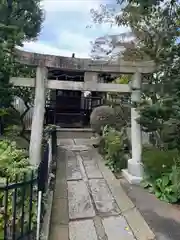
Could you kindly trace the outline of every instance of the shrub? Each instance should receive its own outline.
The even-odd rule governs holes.
[[[180,167],[179,163],[176,162],[170,170],[170,172],[168,173],[163,173],[160,178],[159,176],[157,179],[149,178],[151,179],[145,179],[143,182],[143,186],[146,188],[148,188],[149,192],[154,193],[156,197],[163,201],[165,201],[169,203],[175,203],[179,201],[180,199],[180,181],[179,183],[180,175]]]
[[[19,180],[23,175],[25,173],[30,173],[32,169],[32,166],[29,164],[28,153],[24,150],[17,149],[16,144],[15,142],[12,142],[8,140],[0,140],[0,178],[9,178],[11,182],[12,181],[14,180],[16,175],[18,174],[19,176]]]
[[[6,128],[10,126],[11,125],[15,125],[23,127],[21,125],[20,114],[21,113],[16,110],[10,107],[10,108],[7,109],[7,114],[5,114],[5,116],[3,118],[4,127]]]
[[[37,174],[36,169],[30,165],[27,152],[24,150],[17,149],[16,143],[9,140],[0,140],[0,184],[5,185],[7,177],[10,184],[16,182],[16,180],[20,182],[24,181],[24,176],[26,176],[26,180],[30,178],[33,170],[35,170],[33,174]],[[32,198],[32,228],[35,227],[37,216],[37,189],[36,185],[32,186],[29,184],[26,188],[25,193],[21,185],[16,190],[16,223],[15,221],[16,229],[16,233],[18,237],[20,229],[22,218],[22,203],[25,217],[24,226],[24,230],[28,224],[29,219],[28,218],[28,213],[30,208],[29,205],[31,196]],[[8,229],[11,234],[13,214],[14,198],[15,191],[13,188],[8,190],[8,195],[6,195],[5,191],[1,189],[0,194],[0,207],[1,211],[0,218],[0,239],[4,239],[4,219],[6,218],[8,223]],[[5,209],[5,205],[4,205],[6,197],[8,198],[7,213],[5,217],[3,209]],[[24,194],[24,200],[22,200],[22,194]],[[30,192],[32,188],[32,193]]]
[[[142,155],[142,159],[144,166],[145,173],[150,177],[155,178],[161,177],[163,173],[168,173],[171,171],[172,167],[175,163],[175,161],[178,157],[178,152],[176,149],[168,150],[162,150],[156,147],[148,146],[150,147],[144,147],[143,150]]]
[[[107,125],[113,126],[113,125],[115,122],[115,113],[113,108],[109,106],[100,106],[96,108],[92,111],[90,118],[90,121],[91,127],[93,131],[99,134],[103,134],[102,133],[103,128]]]
[[[175,149],[169,150],[165,150],[159,149],[155,147],[145,147],[143,150],[143,158],[142,158],[144,166],[145,172],[145,174],[143,182],[143,187],[148,188],[148,190],[156,195],[156,197],[163,201],[169,202],[170,203],[174,203],[180,200],[180,185],[179,181],[180,177],[180,161],[178,153],[179,152]]]
[[[112,171],[113,172],[119,172],[124,168],[126,168],[127,164],[126,153],[126,149],[127,145],[125,143],[125,139],[123,133],[124,132],[118,132],[114,129],[109,127],[108,129],[106,126],[103,132],[102,142],[103,144],[103,151],[101,150],[105,156],[106,164]]]

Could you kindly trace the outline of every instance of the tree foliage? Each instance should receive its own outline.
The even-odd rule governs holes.
[[[43,20],[43,12],[40,6],[41,0],[25,0],[27,1],[19,0],[12,0],[12,5],[8,5],[6,0],[1,0],[0,3],[0,23],[5,26],[9,27],[9,31],[13,29],[17,31],[18,35],[16,44],[20,45],[18,43],[22,44],[22,41],[27,40],[31,40],[36,39],[41,29],[41,24]],[[0,36],[4,39],[6,36],[6,39],[10,40],[6,27],[6,31]],[[12,40],[12,35],[11,38]]]
[[[171,31],[173,32],[172,37],[172,42],[174,39],[174,28],[178,28],[176,27],[179,26],[179,1],[171,0],[162,1],[148,0],[150,1],[142,0],[132,0],[126,1],[120,0],[116,2],[118,3],[110,6],[108,5],[101,5],[99,9],[97,10],[92,9],[91,12],[93,20],[96,24],[107,23],[111,25],[117,25],[121,27],[126,27],[123,33],[112,35],[99,36],[92,44],[92,56],[97,58],[106,56],[106,60],[108,55],[111,57],[122,55],[129,57],[130,53],[132,59],[132,55],[138,59],[147,58],[145,59],[150,59],[152,51],[151,50],[151,45],[155,43],[159,42],[159,44],[167,38],[166,44],[169,46],[169,39],[171,35]],[[142,49],[142,44],[149,45],[149,49]]]
[[[38,35],[40,31],[43,18],[43,13],[40,7],[40,0],[29,0],[23,1],[25,0],[12,1],[12,5],[8,5],[6,0],[1,0],[0,3],[0,106],[5,108],[9,106],[12,101],[14,94],[15,94],[13,90],[12,86],[9,82],[9,77],[16,74],[20,72],[21,67],[20,64],[16,63],[15,58],[16,56],[14,51],[16,46],[22,46],[23,42],[27,40],[31,40],[35,39]]]
[[[139,108],[141,115],[139,120],[144,131],[150,132],[152,135],[153,143],[164,148],[175,147],[179,148],[180,144],[180,83],[180,44],[177,42],[180,34],[179,28],[180,10],[179,1],[146,1],[140,0],[134,1],[129,0],[122,8],[121,11],[116,11],[109,8],[110,14],[108,11],[108,6],[103,6],[98,13],[98,11],[92,11],[95,22],[112,22],[112,17],[114,20],[113,22],[119,26],[128,26],[131,30],[132,36],[134,36],[129,45],[125,44],[125,50],[120,53],[125,59],[132,60],[153,60],[156,64],[156,71],[152,74],[146,75],[143,80],[147,82],[143,89],[143,100]],[[122,38],[119,44],[123,45],[124,43]],[[117,4],[114,9],[118,8]]]
[[[33,91],[29,88],[20,88],[14,87],[9,83],[10,76],[35,77],[35,69],[31,67],[27,66],[21,64],[16,61],[16,53],[15,49],[19,46],[23,46],[23,42],[36,39],[41,29],[41,24],[43,20],[43,12],[40,6],[40,0],[13,0],[9,2],[13,4],[8,4],[7,0],[0,0],[0,108],[1,122],[4,127],[8,127],[15,124],[19,128],[18,132],[21,137],[26,138],[24,134],[24,130],[25,128],[24,124],[23,119],[27,112],[30,108],[30,103],[32,103]],[[26,110],[21,114],[14,109],[12,103],[16,95],[23,99],[26,107]],[[12,129],[8,130],[12,133]],[[15,134],[16,136],[19,134]]]

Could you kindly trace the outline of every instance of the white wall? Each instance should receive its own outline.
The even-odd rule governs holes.
[[[23,100],[18,97],[15,97],[13,104],[14,106],[20,113],[21,115],[26,109],[26,108],[24,104]],[[24,122],[25,124],[26,130],[30,130],[31,128],[32,121],[33,111],[33,106],[26,114],[24,118]]]

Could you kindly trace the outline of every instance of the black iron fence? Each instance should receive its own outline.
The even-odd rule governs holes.
[[[7,179],[5,184],[1,184],[0,189],[0,239],[5,240],[15,240],[26,239],[28,236],[30,240],[35,238],[36,220],[37,196],[37,175],[35,171],[33,171],[28,174],[24,174],[23,178],[18,179],[20,178],[16,175],[14,183],[10,183],[8,179]]]
[[[49,188],[51,183],[52,177],[51,173],[53,172],[53,166],[56,165],[57,147],[57,138],[56,127],[51,128],[51,125],[49,130],[48,127],[44,135],[44,140],[42,148],[43,148],[42,153],[42,160],[39,166],[38,171],[38,189],[43,192],[46,192]]]
[[[46,140],[43,146],[42,156],[42,160],[37,170],[33,170],[20,176],[16,175],[13,182],[6,178],[6,182],[1,182],[0,178],[0,240],[33,240],[37,239],[38,203],[38,193],[41,191],[42,195],[46,194],[49,188],[50,188],[52,172],[53,172],[52,166],[56,160],[56,148],[57,144],[56,139],[56,130],[47,133]],[[43,201],[41,201],[40,222],[40,228],[42,224],[45,211],[45,206]]]

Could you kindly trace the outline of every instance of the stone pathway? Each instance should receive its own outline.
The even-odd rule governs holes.
[[[60,145],[58,149],[59,153],[56,177],[56,182],[53,205],[52,211],[50,235],[50,240],[136,240],[147,240],[154,239],[154,235],[138,211],[123,190],[119,182],[105,165],[101,157],[87,139],[60,139]]]

